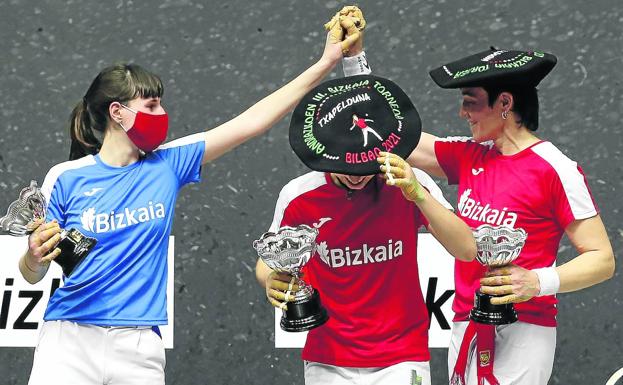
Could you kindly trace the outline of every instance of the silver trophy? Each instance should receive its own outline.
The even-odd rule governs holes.
[[[318,234],[318,230],[306,225],[300,225],[296,227],[283,226],[276,233],[270,232],[265,233],[257,240],[253,241],[253,246],[262,260],[274,271],[287,273],[295,277],[298,283],[299,289],[295,294],[293,302],[289,302],[280,323],[282,329],[289,332],[296,332],[309,330],[325,323],[328,319],[326,309],[321,306],[319,292],[302,280],[301,269],[310,259],[314,255],[316,246],[315,240]]]
[[[527,238],[527,234],[522,228],[514,229],[504,226],[496,227],[489,225],[482,225],[473,231],[477,246],[477,254],[476,259],[482,264],[489,267],[499,267],[507,265],[513,262],[519,255],[524,245]],[[476,322],[497,325],[509,324],[517,321],[517,314],[512,304],[498,305],[491,304],[490,301],[493,296],[476,291],[475,305],[470,314],[470,318]]]
[[[28,235],[34,231],[33,222],[39,219],[45,219],[46,206],[47,206],[46,200],[39,188],[36,181],[31,181],[30,186],[21,190],[19,198],[10,204],[6,215],[0,218],[0,234],[6,234],[14,236],[24,236]],[[79,231],[75,229],[62,230],[59,242],[56,247],[60,249],[61,253],[54,259],[62,268],[64,275],[68,277],[89,252],[97,242],[94,238],[90,238],[85,236]]]

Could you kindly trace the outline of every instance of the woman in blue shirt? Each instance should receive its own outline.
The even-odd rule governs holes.
[[[155,332],[158,325],[166,324],[166,256],[177,194],[185,184],[199,181],[201,165],[215,159],[247,140],[265,132],[278,121],[341,60],[342,54],[355,40],[351,39],[341,42],[343,29],[353,29],[355,25],[342,23],[329,35],[322,57],[299,76],[228,122],[208,131],[188,136],[162,145],[168,131],[168,119],[161,102],[164,88],[159,77],[134,64],[114,65],[103,70],[94,80],[84,96],[72,112],[70,161],[56,165],[49,171],[41,188],[47,202],[47,222],[39,221],[29,239],[29,249],[20,260],[21,273],[31,284],[41,280],[60,251],[57,245],[62,229],[76,228],[86,236],[95,238],[97,243],[86,257],[65,279],[63,287],[56,290],[47,307],[34,361],[29,384],[163,384],[165,360],[163,343]]]

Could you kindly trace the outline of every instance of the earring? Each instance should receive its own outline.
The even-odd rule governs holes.
[[[502,119],[506,120],[508,117],[508,111],[503,111],[501,115]]]

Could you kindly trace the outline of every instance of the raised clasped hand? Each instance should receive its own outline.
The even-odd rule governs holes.
[[[328,31],[328,40],[333,44],[340,43],[342,51],[345,54],[351,51],[357,51],[354,53],[358,53],[362,51],[363,30],[365,29],[366,23],[361,9],[356,6],[345,6],[333,16],[331,20],[324,24],[324,28]]]

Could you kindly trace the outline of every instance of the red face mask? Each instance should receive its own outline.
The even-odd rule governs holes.
[[[121,127],[125,130],[127,135],[138,148],[145,152],[150,152],[157,148],[166,139],[168,128],[168,117],[167,113],[158,115],[145,113],[140,111],[136,111],[122,104],[121,106],[136,114],[136,117],[133,125],[130,129],[126,129],[120,122]]]

